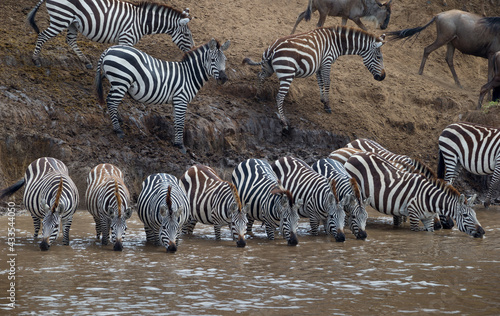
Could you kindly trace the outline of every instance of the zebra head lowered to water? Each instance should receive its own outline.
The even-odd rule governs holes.
[[[48,0],[46,4],[50,19],[50,24],[48,28],[40,33],[39,29],[35,22],[35,16],[39,8],[45,0],[40,0],[28,15],[28,21],[38,35],[34,52],[32,58],[35,65],[40,66],[39,55],[42,47],[46,41],[67,29],[67,42],[87,68],[93,68],[90,60],[83,55],[76,42],[78,31],[91,40],[102,43],[107,43],[134,46],[144,35],[164,33],[171,35],[174,42],[182,51],[188,51],[195,45],[188,24],[190,20],[189,9],[180,11],[163,4],[144,1],[136,4],[131,2],[118,0]]]
[[[280,182],[269,163],[263,160],[257,159],[249,159],[240,163],[234,170],[232,174],[232,181],[235,185],[237,189],[242,202],[249,207],[248,216],[247,234],[253,235],[252,230],[253,224],[256,219],[265,223],[267,238],[274,241],[274,233],[277,226],[282,235],[287,241],[290,246],[298,245],[297,230],[299,218],[298,211],[303,206],[303,201],[299,199],[295,201],[291,192],[283,187]]]
[[[228,80],[225,71],[226,57],[223,52],[231,45],[228,40],[222,45],[213,38],[207,43],[186,53],[181,62],[170,62],[159,60],[130,46],[114,46],[108,49],[102,54],[97,66],[96,78],[96,86],[99,102],[104,105],[102,78],[106,77],[111,85],[106,101],[113,128],[120,138],[124,135],[118,120],[118,106],[127,92],[133,99],[146,104],[157,104],[172,103],[174,114],[174,131],[175,135],[174,146],[179,147],[182,152],[186,152],[183,141],[185,118],[188,104],[207,81],[212,77],[222,84]]]
[[[264,79],[271,76],[275,71],[279,81],[279,89],[276,99],[280,120],[284,130],[288,131],[288,123],[282,107],[284,99],[294,78],[304,78],[316,74],[320,92],[320,99],[327,113],[331,113],[329,98],[331,66],[340,55],[358,55],[363,58],[363,62],[376,80],[381,81],[386,77],[381,48],[385,41],[385,34],[379,37],[356,28],[339,27],[319,28],[309,32],[280,38],[270,45],[264,53],[260,62],[255,62],[248,58],[244,59],[242,63],[262,67],[258,75],[259,81],[258,94],[261,89]]]
[[[77,207],[79,200],[79,194],[76,186],[69,176],[67,168],[63,162],[54,158],[44,157],[36,160],[29,165],[23,178],[13,185],[0,191],[0,200],[13,194],[25,184],[26,186],[23,198],[23,203],[31,214],[35,227],[34,238],[38,237],[40,226],[42,223],[42,240],[40,244],[40,250],[48,250],[53,241],[57,238],[60,225],[61,224],[63,228],[63,245],[69,245],[69,232],[73,215]]]
[[[142,189],[139,195],[137,203],[137,212],[140,219],[144,224],[147,240],[149,242],[166,247],[167,252],[175,252],[177,249],[179,236],[181,232],[182,227],[188,219],[189,213],[189,201],[177,178],[171,175],[164,173],[159,173],[148,176],[144,181],[142,185]]]
[[[98,240],[102,235],[102,244],[107,246],[108,242],[110,229],[111,231],[111,241],[114,245],[113,249],[120,252],[123,248],[123,238],[127,229],[126,220],[130,218],[132,214],[132,210],[129,206],[130,202],[130,194],[124,182],[123,175],[120,169],[113,165],[108,163],[98,165],[91,170],[87,178],[87,188],[85,196],[88,210],[93,217],[96,224],[96,236]]]

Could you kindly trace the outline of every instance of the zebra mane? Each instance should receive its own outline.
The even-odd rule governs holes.
[[[292,207],[294,203],[293,197],[292,193],[288,190],[282,187],[281,183],[278,183],[278,185],[272,189],[270,193],[273,194],[284,194],[287,196],[289,203],[290,207]]]
[[[122,205],[121,197],[119,193],[118,187],[118,183],[116,179],[114,179],[115,189],[115,195],[117,200],[118,216],[119,218],[121,215],[121,203]]]
[[[166,203],[169,210],[170,211],[172,210],[172,206],[171,193],[172,186],[168,186],[166,197]]]
[[[438,188],[443,190],[445,193],[445,194],[454,196],[459,197],[460,195],[459,191],[454,187],[453,186],[442,179],[435,178],[433,179],[428,179],[429,183],[430,182]]]
[[[181,60],[181,62],[182,62],[186,61],[190,59],[193,54],[194,56],[194,51],[195,51],[203,47],[207,47],[208,49],[209,42],[206,43],[197,47],[193,47],[190,51],[185,52]],[[216,41],[217,45],[217,48],[218,50],[221,46],[220,42],[217,39]]]
[[[189,18],[189,10],[188,12],[184,11],[181,11],[170,6],[166,4],[161,3],[154,1],[141,1],[137,3],[126,1],[127,2],[131,3],[135,6],[142,8],[147,9],[151,7],[161,7],[167,10],[177,13],[181,18]]]
[[[331,178],[332,179],[328,179],[330,183],[330,186],[334,195],[337,205],[339,202],[339,200],[336,188],[336,183],[335,179]]]
[[[437,176],[435,172],[430,168],[424,162],[417,158],[412,158],[412,159],[414,162],[414,168],[419,172],[425,175],[425,173],[429,173],[432,177],[433,178],[437,178]]]
[[[349,180],[354,194],[357,199],[357,200],[361,202],[361,195],[359,187],[356,180],[353,178],[352,178]]]
[[[364,35],[374,40],[375,42],[378,38],[378,36],[374,35],[374,34],[359,28],[346,26],[337,25],[337,26],[330,27],[326,27],[326,28],[338,33],[345,33],[350,32],[348,33],[355,32],[353,33]]]
[[[228,181],[226,181],[222,180],[225,182],[229,185],[232,191],[233,196],[238,206],[238,208],[241,212],[242,208],[242,204],[238,194],[236,186],[232,183]]]
[[[51,209],[52,212],[54,212],[58,206],[60,201],[60,198],[62,194],[63,188],[63,179],[61,175],[60,180],[57,193],[56,194],[56,198],[54,204]]]

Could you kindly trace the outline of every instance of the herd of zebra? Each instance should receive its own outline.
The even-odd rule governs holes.
[[[485,205],[489,205],[494,190],[500,182],[500,130],[469,123],[455,123],[444,129],[439,139],[439,158],[438,175],[421,162],[408,156],[394,154],[373,140],[357,139],[310,166],[298,158],[287,156],[270,163],[265,160],[252,158],[239,163],[232,173],[231,181],[222,180],[211,167],[199,164],[192,166],[179,178],[166,173],[152,174],[144,180],[136,205],[137,215],[144,224],[147,241],[159,246],[163,245],[169,253],[176,251],[181,234],[192,234],[197,222],[213,226],[216,240],[221,239],[221,228],[227,224],[238,247],[246,247],[245,235],[252,235],[253,222],[262,221],[269,239],[273,240],[277,229],[289,245],[298,245],[297,229],[300,217],[309,219],[311,235],[319,235],[321,223],[326,233],[333,235],[336,241],[345,242],[344,226],[348,226],[357,239],[366,239],[367,204],[380,212],[394,217],[394,225],[401,225],[408,217],[411,231],[451,228],[456,224],[459,230],[479,239],[485,234],[472,207],[475,197],[468,200],[451,185],[457,175],[460,166],[475,174],[493,174]],[[41,250],[47,250],[58,234],[60,222],[63,228],[63,244],[69,245],[69,232],[73,215],[79,204],[78,189],[69,176],[67,167],[59,159],[44,157],[29,164],[23,179],[0,191],[0,200],[10,196],[26,184],[23,202],[33,218],[36,238],[42,223]],[[133,212],[131,198],[120,169],[106,162],[93,168],[88,175],[85,202],[95,222],[96,236],[104,245],[108,244],[110,232],[114,250],[122,250],[126,224]]]

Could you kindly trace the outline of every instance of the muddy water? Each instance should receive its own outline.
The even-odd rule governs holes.
[[[362,242],[349,235],[345,243],[336,243],[332,237],[324,235],[316,237],[307,236],[308,222],[301,222],[299,232],[300,244],[296,247],[287,247],[285,240],[267,241],[263,228],[257,226],[256,237],[247,241],[247,248],[237,248],[230,239],[228,229],[223,230],[223,241],[215,242],[211,227],[199,225],[193,237],[183,238],[177,253],[167,254],[164,248],[145,245],[145,235],[136,214],[130,220],[123,252],[112,252],[112,246],[101,246],[94,240],[94,225],[87,211],[77,211],[72,225],[70,246],[61,246],[61,236],[48,252],[41,252],[34,238],[31,218],[26,214],[16,216],[15,273],[15,311],[7,308],[9,293],[10,250],[7,245],[8,216],[0,216],[0,304],[0,314],[39,315],[48,314],[91,315],[142,314],[179,315],[232,315],[236,313],[256,315],[298,315],[307,313],[312,315],[397,314],[425,314],[500,315],[500,206],[487,210],[477,207],[478,218],[487,232],[484,239],[474,239],[459,231],[411,232],[408,226],[393,229],[390,218],[371,211],[367,227],[368,239]]]

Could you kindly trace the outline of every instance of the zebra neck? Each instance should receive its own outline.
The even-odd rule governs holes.
[[[207,61],[208,46],[205,45],[186,53],[183,58],[181,62],[182,66],[184,69],[184,73],[200,85],[199,88],[206,82],[209,80],[209,75],[204,65]]]
[[[373,39],[369,36],[360,30],[344,27],[338,29],[335,36],[336,38],[337,45],[340,49],[340,55],[361,55],[370,49]]]

